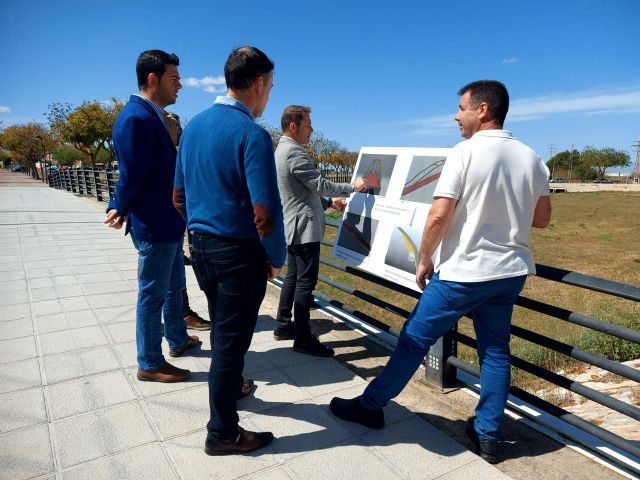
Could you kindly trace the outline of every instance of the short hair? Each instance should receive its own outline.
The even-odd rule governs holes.
[[[231,52],[224,66],[224,73],[227,88],[235,90],[243,90],[249,88],[258,76],[268,74],[274,70],[274,63],[268,58],[266,54],[254,47],[248,46],[244,46],[235,49]]]
[[[282,115],[281,120],[281,126],[284,133],[289,129],[289,125],[293,122],[298,127],[306,115],[310,114],[311,108],[307,106],[292,105],[285,108]]]
[[[458,95],[462,96],[469,91],[472,107],[477,108],[481,102],[486,102],[492,115],[493,119],[503,125],[509,108],[509,95],[507,89],[503,83],[495,80],[479,80],[467,84],[458,91]]]
[[[141,53],[138,58],[136,66],[137,79],[139,89],[143,89],[146,88],[148,81],[148,75],[151,73],[155,73],[159,80],[165,72],[167,64],[179,66],[179,58],[174,54],[169,54],[161,50],[148,50]]]

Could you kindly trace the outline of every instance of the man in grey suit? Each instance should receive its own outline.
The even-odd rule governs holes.
[[[313,131],[309,107],[292,105],[284,110],[281,120],[283,133],[275,152],[277,174],[284,215],[285,236],[288,256],[287,273],[281,292],[274,334],[276,340],[294,339],[293,350],[314,356],[331,357],[334,353],[333,349],[322,344],[311,332],[309,322],[314,290],[317,281],[319,269],[320,245],[325,230],[324,210],[330,207],[343,211],[346,205],[345,198],[355,191],[362,192],[367,188],[364,180],[358,177],[353,184],[332,182],[324,178],[314,166],[312,160],[302,146],[307,144]],[[292,321],[292,309],[295,320],[295,327]]]

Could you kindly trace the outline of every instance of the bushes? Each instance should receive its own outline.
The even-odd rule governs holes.
[[[581,348],[593,352],[615,361],[622,362],[635,359],[640,358],[640,345],[635,343],[592,330],[585,331],[577,340],[575,344]],[[640,318],[632,317],[627,321],[620,324],[637,331],[640,330]]]

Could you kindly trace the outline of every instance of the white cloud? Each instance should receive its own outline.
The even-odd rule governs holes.
[[[516,57],[511,57],[502,60],[502,64],[514,64],[518,62],[518,58]]]
[[[554,116],[565,115],[571,115],[588,116],[604,114],[623,114],[640,113],[640,85],[622,87],[618,86],[604,87],[571,93],[559,93],[512,100],[507,118],[507,122],[516,122],[540,120]],[[403,124],[410,126],[410,133],[418,136],[433,135],[440,135],[450,133],[458,128],[453,119],[454,113],[447,115],[440,115],[407,121]]]
[[[10,113],[11,111],[10,107],[2,106],[0,104],[0,113]]]
[[[202,78],[189,77],[181,80],[182,84],[187,87],[200,88],[206,92],[211,93],[220,93],[226,91],[226,85],[224,75],[213,77],[215,76],[206,76]]]
[[[569,94],[554,94],[517,100],[512,103],[508,117],[512,121],[520,121],[530,119],[527,117],[536,116],[542,118],[558,114],[575,114],[592,115],[596,113],[608,111],[612,113],[623,114],[640,112],[640,85],[630,89],[597,89]]]

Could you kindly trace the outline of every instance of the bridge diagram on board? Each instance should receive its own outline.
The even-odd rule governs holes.
[[[434,192],[449,150],[444,148],[384,148],[362,147],[352,178],[361,177],[367,182],[368,190],[364,193],[356,193],[351,195],[341,223],[333,253],[335,257],[339,259],[387,279],[416,290],[415,279],[423,228],[432,200]]]

